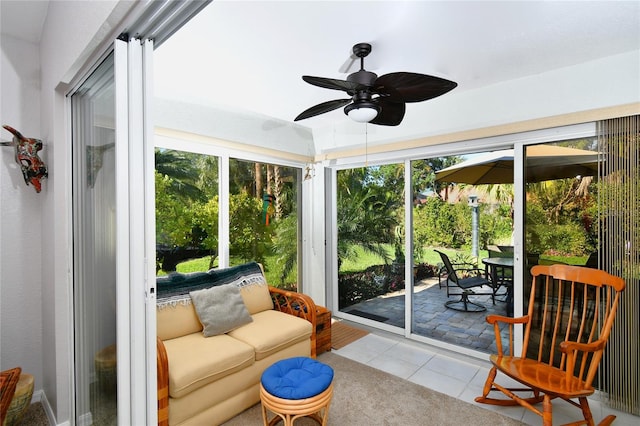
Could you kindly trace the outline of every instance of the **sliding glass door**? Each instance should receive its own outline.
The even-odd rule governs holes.
[[[340,312],[366,322],[374,322],[388,326],[404,328],[405,322],[405,266],[404,187],[404,163],[363,167],[337,171],[337,249],[338,271],[338,307]]]
[[[474,153],[467,149],[439,150],[401,163],[335,170],[337,242],[332,248],[337,256],[337,316],[400,333],[408,337],[449,347],[456,346],[466,354],[493,353],[496,349],[494,330],[484,321],[487,314],[514,316],[521,315],[528,291],[529,270],[533,264],[558,262],[581,265],[598,265],[598,240],[597,185],[598,159],[593,124],[534,132],[496,139],[495,143],[478,144]],[[462,288],[454,282],[478,275],[484,283],[471,289]],[[445,269],[446,260],[455,265],[457,278]],[[406,178],[391,178],[403,174],[404,164],[410,168]]]
[[[493,328],[483,320],[487,314],[507,315],[509,305],[505,302],[506,287],[496,289],[497,298],[488,275],[487,259],[489,255],[488,247],[512,247],[512,221],[513,197],[508,195],[511,191],[513,174],[504,181],[496,181],[490,185],[478,184],[481,174],[476,173],[475,166],[481,159],[493,156],[492,152],[484,152],[419,159],[411,161],[412,199],[412,223],[414,283],[413,288],[411,334],[481,352],[490,352],[496,348]],[[469,290],[459,287],[456,283],[472,277],[479,277],[478,285]],[[454,268],[458,282],[447,269],[445,262],[450,262]],[[514,256],[511,249],[510,260]]]
[[[112,53],[108,55],[71,95],[72,128],[73,268],[75,423],[80,425],[105,424],[150,424],[155,422],[157,410],[145,402],[156,398],[155,364],[147,361],[155,358],[155,281],[145,279],[153,275],[154,265],[153,235],[153,150],[149,151],[149,121],[145,112],[146,93],[143,81],[145,61],[150,59],[153,43],[136,40],[129,42],[118,40]]]
[[[73,132],[73,156],[74,272],[74,315],[76,414],[76,425],[114,424],[117,417],[117,359],[116,350],[117,334],[116,319],[117,311],[116,288],[116,220],[115,105],[114,57],[112,53],[71,97]]]

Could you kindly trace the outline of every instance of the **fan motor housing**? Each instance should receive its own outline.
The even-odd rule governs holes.
[[[373,86],[378,76],[375,73],[364,70],[361,70],[351,74],[347,77],[347,81],[358,83],[369,87]]]

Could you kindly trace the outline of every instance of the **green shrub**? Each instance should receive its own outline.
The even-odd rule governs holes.
[[[384,288],[385,275],[376,275],[376,273],[371,272],[362,272],[339,275],[338,281],[339,309],[341,310],[347,307],[376,297],[385,293]]]
[[[595,250],[587,235],[583,227],[575,223],[569,223],[567,224],[544,224],[528,225],[526,228],[526,243],[527,251],[531,253],[566,256],[570,255],[577,256],[589,254]]]
[[[435,246],[444,246],[449,247],[460,246],[460,237],[456,237],[457,231],[456,215],[452,204],[447,203],[436,197],[429,197],[425,203],[414,208],[414,239],[422,246],[428,245]]]
[[[497,206],[489,206],[485,204],[480,204],[479,222],[480,226],[479,233],[479,247],[485,247],[492,244],[502,244],[509,245],[512,239],[513,225],[513,221],[511,217],[511,207],[505,204],[501,204]]]
[[[375,265],[367,268],[362,272],[339,274],[338,281],[339,307],[340,309],[392,292],[401,290],[405,288],[404,267],[397,268],[392,265]],[[415,281],[430,277],[436,276],[438,271],[438,267],[433,265],[423,264],[415,266]]]

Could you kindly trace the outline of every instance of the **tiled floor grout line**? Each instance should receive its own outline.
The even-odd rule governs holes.
[[[541,424],[541,420],[536,415],[521,407],[502,407],[475,403],[472,398],[479,395],[489,370],[489,364],[473,358],[466,360],[450,356],[446,350],[399,337],[386,337],[383,332],[372,331],[370,334],[334,352],[339,355],[381,370],[417,384],[475,405],[533,425]],[[616,426],[635,425],[640,423],[639,417],[606,408],[606,414],[613,413],[619,416],[614,423]],[[557,414],[562,422],[569,421],[575,409],[566,403],[554,404],[554,418]],[[601,420],[604,408],[597,398],[590,398],[590,403],[595,420]],[[415,362],[399,358],[399,355],[405,355],[410,358],[423,359]],[[445,385],[433,386],[433,383],[438,383],[437,378],[444,378]],[[428,365],[433,362],[439,368],[435,370]],[[464,375],[472,370],[476,370],[468,378]],[[412,369],[411,373],[405,374],[401,373]]]

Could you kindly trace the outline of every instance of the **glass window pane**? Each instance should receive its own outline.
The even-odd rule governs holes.
[[[414,275],[412,333],[484,352],[495,352],[495,339],[492,326],[483,321],[486,314],[509,314],[513,264],[513,251],[508,249],[512,246],[513,168],[503,175],[501,170],[496,177],[487,174],[487,167],[483,164],[487,158],[504,154],[503,152],[488,152],[446,157],[430,158],[412,161],[413,211]],[[500,261],[508,264],[493,265],[492,247],[502,247]]]
[[[598,165],[597,142],[595,138],[582,139],[528,146],[525,147],[526,212],[525,219],[525,249],[531,263],[552,263],[585,264],[592,253],[598,252],[597,178]]]
[[[218,157],[188,152],[156,148],[155,153],[156,215],[156,246],[157,274],[162,275],[176,271],[183,273],[208,270],[217,265],[218,245]]]
[[[114,66],[113,55],[110,55],[71,97],[73,152],[73,242],[74,280],[73,287],[74,309],[75,383],[75,418],[77,424],[113,424],[117,421],[116,350],[116,215],[115,139]]]
[[[295,290],[298,288],[299,230],[298,214],[300,169],[281,165],[236,159],[229,160],[229,187],[230,194],[229,217],[230,263],[234,265],[250,261],[262,262],[269,285]]]
[[[337,171],[338,284],[339,311],[368,319],[399,327],[404,327],[405,285],[404,177],[404,164],[393,164]]]

